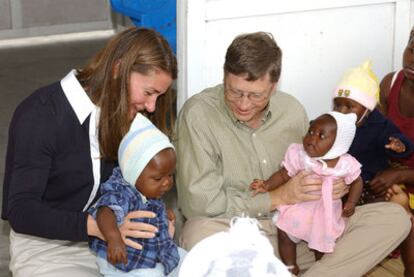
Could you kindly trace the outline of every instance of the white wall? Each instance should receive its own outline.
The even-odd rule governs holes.
[[[226,49],[236,35],[247,32],[264,31],[272,33],[283,52],[283,66],[279,89],[292,94],[300,100],[307,110],[311,119],[330,109],[330,94],[346,69],[357,65],[368,59],[373,60],[373,69],[380,79],[388,72],[401,67],[401,56],[407,42],[410,29],[414,21],[414,1],[406,0],[383,1],[375,0],[292,0],[288,1],[274,0],[178,0],[178,31],[178,56],[180,75],[177,85],[179,94],[178,103],[179,109],[186,99],[204,88],[221,82],[223,74],[222,68]]]

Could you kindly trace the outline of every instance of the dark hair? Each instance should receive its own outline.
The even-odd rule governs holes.
[[[256,33],[243,34],[236,37],[228,48],[225,59],[224,68],[225,74],[230,73],[238,76],[240,75],[247,74],[246,81],[254,81],[264,76],[268,73],[272,82],[275,83],[279,81],[281,70],[281,65],[282,53],[273,37],[270,33],[262,32],[254,32]]]
[[[131,121],[129,117],[129,85],[131,72],[136,72],[146,75],[152,71],[164,71],[176,80],[177,75],[177,68],[176,59],[166,40],[156,31],[149,29],[132,27],[116,35],[109,41],[104,49],[99,53],[82,69],[78,70],[77,76],[94,104],[100,107],[101,111],[99,123],[99,141],[102,158],[115,161],[117,157],[117,152],[121,139],[128,131]],[[158,98],[156,111],[148,117],[163,131],[167,132],[173,128],[175,110],[173,104],[175,91],[170,90]]]
[[[414,25],[411,30],[409,38],[409,43],[411,40],[412,38],[413,40],[414,36]]]

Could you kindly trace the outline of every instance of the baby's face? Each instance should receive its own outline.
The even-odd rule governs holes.
[[[364,114],[366,109],[364,106],[353,100],[348,98],[342,97],[335,97],[333,101],[333,110],[344,114],[353,113],[357,114],[357,122],[359,122],[361,118]]]
[[[303,139],[303,144],[305,152],[311,157],[320,157],[326,154],[332,146],[335,140],[336,136],[336,132],[337,128],[335,119],[328,115],[322,115],[311,122],[310,126],[307,133]]]
[[[137,180],[135,185],[136,189],[142,193],[146,197],[150,199],[158,199],[162,197],[166,192],[170,190],[173,184],[173,177],[175,170],[176,162],[176,158],[175,151],[170,148],[161,151],[151,159]]]

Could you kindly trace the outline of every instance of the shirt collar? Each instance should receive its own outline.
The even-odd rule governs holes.
[[[71,70],[60,82],[65,95],[74,111],[80,123],[83,124],[86,119],[89,115],[96,107],[90,99],[85,91],[79,82],[76,77],[76,70]]]

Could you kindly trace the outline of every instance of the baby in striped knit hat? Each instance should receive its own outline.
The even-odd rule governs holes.
[[[89,209],[89,213],[95,218],[102,233],[107,241],[92,236],[89,243],[91,249],[97,254],[97,262],[100,272],[105,276],[178,276],[179,266],[185,254],[184,250],[177,247],[173,240],[173,228],[172,224],[174,217],[172,211],[168,213],[161,198],[173,186],[173,176],[176,164],[176,157],[174,149],[167,136],[155,127],[146,117],[138,113],[132,123],[130,129],[121,141],[118,152],[119,167],[115,168],[110,179],[101,185],[101,196],[95,204]],[[130,221],[143,222],[155,226],[158,230],[154,238],[138,239],[128,238],[141,245],[143,249],[136,249],[126,245],[118,228],[123,222],[128,213],[137,210],[151,211],[157,215],[153,218],[135,218]]]

